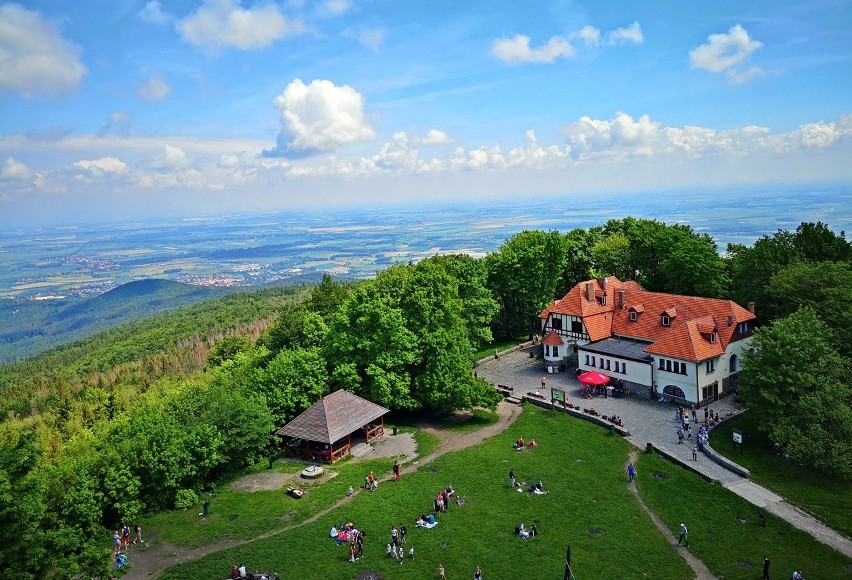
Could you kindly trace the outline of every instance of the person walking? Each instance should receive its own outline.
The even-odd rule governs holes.
[[[482,576],[481,569],[479,566],[477,566],[474,573],[474,580],[482,580]]]
[[[142,529],[141,525],[137,523],[134,527],[135,535],[135,537],[133,541],[133,545],[137,543],[137,540],[140,543],[144,543],[142,537]]]
[[[708,422],[709,408],[710,407],[705,406],[704,411],[704,420],[705,424]]]
[[[678,444],[682,444],[684,439],[684,435],[682,427],[677,430]]]
[[[440,580],[446,580],[445,570],[442,564],[439,564],[438,568],[438,572]]]
[[[631,461],[627,467],[628,479],[628,483],[632,482],[634,479],[636,471],[634,466]]]
[[[692,456],[693,460],[697,461],[697,457],[698,449],[697,445],[693,445],[692,450]]]
[[[513,469],[514,468],[510,469],[509,475],[510,483],[512,487],[515,487],[515,473]]]
[[[771,562],[768,557],[769,556],[764,555],[763,564],[763,580],[769,580],[770,576],[769,575],[769,571],[771,563]]]
[[[546,376],[544,375],[542,375],[540,381],[542,390],[543,388],[544,390],[546,383]]]
[[[399,528],[400,543],[404,545],[406,542],[406,536],[407,530],[406,528],[402,523]]]
[[[692,405],[691,408],[692,421],[695,423],[697,423],[697,414],[696,410],[695,405]]]
[[[688,548],[689,547],[688,536],[688,530],[685,524],[681,522],[680,529],[680,535],[677,544],[681,545],[682,542],[684,546]]]
[[[394,480],[399,482],[400,474],[400,466],[398,462],[398,460],[395,460],[393,467]]]

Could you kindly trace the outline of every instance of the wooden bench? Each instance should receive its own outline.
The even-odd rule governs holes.
[[[498,384],[496,388],[496,389],[502,393],[507,396],[511,396],[513,393],[513,387],[503,384]]]

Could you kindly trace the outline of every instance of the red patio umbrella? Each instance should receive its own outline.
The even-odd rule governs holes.
[[[582,383],[595,386],[605,385],[610,381],[610,377],[598,371],[588,371],[578,376],[577,379]]]

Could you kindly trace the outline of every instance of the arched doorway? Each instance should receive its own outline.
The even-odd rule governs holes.
[[[730,359],[729,368],[729,372],[732,374],[740,371],[738,355],[733,354]]]

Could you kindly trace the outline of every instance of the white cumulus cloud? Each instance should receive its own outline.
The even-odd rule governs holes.
[[[274,101],[274,106],[280,113],[283,126],[279,141],[280,153],[288,151],[293,153],[323,151],[331,151],[342,145],[375,138],[375,132],[366,120],[364,112],[364,97],[349,85],[337,86],[328,80],[315,80],[307,85],[300,79],[294,79]]]
[[[417,139],[418,142],[422,144],[445,144],[451,142],[451,138],[443,131],[435,129],[431,129],[424,136]]]
[[[753,67],[746,71],[742,72],[734,68],[748,59],[758,49],[764,45],[760,41],[751,39],[747,31],[738,24],[729,29],[728,33],[711,34],[708,38],[708,42],[697,47],[689,53],[691,65],[695,68],[705,69],[716,73],[728,71],[728,80],[733,83],[744,82],[760,76],[764,72],[758,67]]]
[[[28,167],[22,162],[12,157],[8,157],[5,161],[0,175],[3,179],[24,181],[31,179],[32,173]]]
[[[165,143],[163,153],[156,157],[150,165],[151,169],[164,170],[170,170],[181,169],[189,165],[189,161],[185,152],[183,149]]]
[[[538,62],[549,63],[560,57],[572,57],[575,53],[573,46],[565,39],[558,37],[551,38],[546,44],[534,49],[530,45],[530,38],[525,35],[516,35],[509,39],[499,39],[493,43],[492,54],[501,60],[509,63]]]
[[[163,100],[171,93],[171,86],[167,83],[157,76],[153,76],[144,83],[137,86],[139,97],[148,102],[154,102]]]
[[[495,40],[492,46],[492,55],[505,62],[512,64],[528,62],[551,63],[560,58],[570,58],[576,56],[578,49],[587,49],[599,47],[603,45],[609,46],[624,44],[640,44],[645,40],[638,22],[632,24],[603,33],[598,29],[589,25],[563,36],[553,36],[544,44],[534,48],[531,44],[531,38],[522,34],[517,34],[510,38]],[[602,38],[607,39],[603,43]]]
[[[39,14],[15,4],[0,5],[0,92],[15,91],[25,97],[31,97],[40,92],[55,97],[63,96],[78,86],[88,69],[80,62],[80,47],[64,39],[58,29]]]
[[[659,137],[659,125],[646,115],[634,120],[629,114],[618,112],[613,120],[598,120],[585,116],[564,128],[563,131],[574,158],[583,158],[602,153],[610,154],[617,152],[624,154],[644,155],[649,153]]]
[[[628,44],[626,43],[640,44],[644,42],[644,38],[639,22],[634,22],[626,27],[614,29],[607,34],[607,42],[610,44]]]
[[[116,157],[103,157],[103,158],[92,160],[81,160],[74,163],[75,166],[88,171],[93,177],[101,177],[107,174],[113,173],[117,174],[124,173],[127,169],[127,165]]]
[[[144,21],[150,23],[159,25],[166,24],[173,20],[175,16],[163,11],[161,3],[156,0],[151,0],[136,14]]]
[[[241,7],[239,0],[207,0],[195,12],[177,23],[177,30],[185,41],[197,46],[211,47],[230,46],[245,50],[265,47],[284,37],[301,32],[303,25],[285,18],[274,4],[268,4],[247,9]]]

